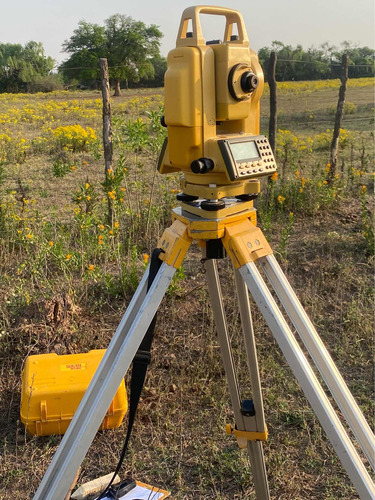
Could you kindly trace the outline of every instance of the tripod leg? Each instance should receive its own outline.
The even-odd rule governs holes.
[[[211,259],[205,261],[205,266],[207,274],[208,288],[222,355],[227,380],[233,409],[238,430],[245,431],[263,432],[265,427],[257,428],[256,421],[254,416],[247,416],[242,412],[240,394],[232,356],[225,316],[216,262],[215,260]],[[248,451],[252,467],[256,493],[259,500],[266,500],[270,499],[264,460],[262,444],[260,441],[247,441]],[[248,313],[243,302],[242,307],[242,312],[245,317]],[[259,407],[256,411],[263,415],[263,407]]]
[[[261,387],[256,349],[256,344],[251,314],[248,292],[239,272],[235,269],[235,275],[237,294],[239,301],[239,307],[247,357],[248,367],[250,375],[252,392],[252,397],[254,402],[256,426],[257,429],[262,430],[266,428]],[[268,484],[263,452],[263,445],[261,441],[247,441],[247,446],[254,474],[254,483]],[[256,480],[255,474],[259,475]]]
[[[372,432],[360,409],[328,352],[294,292],[273,254],[259,260],[271,284],[278,296],[293,324],[300,336],[321,374],[359,443],[373,469],[375,469],[375,440]]]
[[[252,392],[255,408],[258,409],[255,414],[258,429],[265,429],[265,424],[263,402],[256,349],[256,344],[252,320],[250,306],[247,289],[238,270],[235,270],[236,286],[239,303],[240,313],[245,342],[245,347],[247,355],[248,366],[251,379]]]
[[[151,321],[154,316],[176,270],[175,268],[163,263],[147,294],[147,271],[141,282],[88,388],[35,495],[34,500],[53,500],[64,498],[80,464],[85,456],[124,375],[128,369]]]
[[[192,240],[189,236],[187,225],[182,222],[175,220],[171,226],[165,230],[159,241],[158,246],[162,252],[160,258],[163,262],[148,291],[148,275],[151,270],[149,266],[121,321],[85,394],[35,495],[33,500],[55,500],[64,498],[83,459],[125,374],[139,347],[177,268],[180,266]]]
[[[239,268],[240,272],[280,347],[288,363],[304,392],[335,450],[361,498],[368,500],[375,498],[375,487],[368,473],[334,410],[301,349],[257,269],[254,262],[250,262]]]

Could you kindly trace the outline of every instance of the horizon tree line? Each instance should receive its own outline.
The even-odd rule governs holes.
[[[103,26],[81,20],[69,40],[65,40],[62,45],[63,52],[69,55],[68,59],[61,63],[54,73],[55,61],[50,57],[45,55],[43,43],[31,41],[24,45],[18,44],[0,43],[0,92],[24,92],[47,91],[65,87],[76,88],[97,88],[100,80],[99,58],[107,58],[109,67],[109,76],[116,96],[121,95],[121,87],[140,86],[162,87],[167,64],[166,58],[160,54],[160,42],[163,34],[155,24],[148,25],[121,14],[115,14],[104,21]],[[259,50],[258,55],[267,81],[267,69],[271,52],[277,52],[276,81],[294,81],[338,78],[340,73],[340,64],[343,53],[349,55],[349,78],[357,78],[375,75],[375,50],[368,47],[358,47],[345,40],[338,48],[326,42],[318,47],[311,47],[306,50],[300,44],[295,47],[274,40],[270,47],[264,47]]]

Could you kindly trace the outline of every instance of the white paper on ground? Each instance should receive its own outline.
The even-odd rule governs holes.
[[[123,496],[122,496],[117,500],[157,500],[165,498],[165,491],[160,491],[156,488],[152,490],[153,489],[147,488],[139,485],[135,485],[137,486]],[[107,496],[102,499],[104,500],[111,500]]]
[[[158,500],[164,496],[164,495],[163,491],[158,493],[156,488],[154,491],[138,485],[129,492],[120,498],[122,500]]]

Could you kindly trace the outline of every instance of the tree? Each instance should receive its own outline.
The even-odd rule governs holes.
[[[144,87],[156,88],[157,87],[164,87],[164,79],[165,73],[167,69],[167,59],[164,57],[159,55],[150,59],[154,69],[154,75],[152,79],[148,78],[141,78],[138,85]],[[137,87],[137,84],[133,85]]]
[[[143,78],[154,78],[154,67],[151,59],[159,56],[160,41],[162,34],[156,25],[146,26],[143,22],[134,20],[130,17],[119,14],[115,14],[106,20],[102,26],[81,21],[70,39],[63,44],[63,50],[71,54],[70,58],[59,67],[66,78],[75,77],[82,81],[94,80],[99,78],[99,58],[107,58],[109,67],[109,76],[115,87],[115,96],[120,95],[120,81],[136,82]]]
[[[84,84],[88,84],[100,78],[100,70],[98,61],[100,57],[105,57],[105,33],[104,28],[96,24],[91,24],[84,21],[80,21],[70,40],[64,42],[63,47],[63,51],[71,54],[70,58],[61,64],[59,68],[66,80],[70,81],[74,79],[78,79]]]
[[[7,92],[29,91],[31,84],[38,78],[48,76],[54,67],[54,59],[45,55],[43,45],[34,41],[30,41],[24,47],[19,44],[0,44],[0,91]]]
[[[348,54],[350,59],[349,76],[354,77],[370,76],[374,75],[374,61],[375,51],[367,47],[358,48],[347,42],[342,43],[342,50],[338,50],[337,48],[326,43],[317,48],[311,47],[306,51],[299,45],[295,48],[289,45],[286,45],[279,41],[273,41],[271,48],[265,47],[261,48],[258,54],[261,65],[267,70],[271,51],[277,52],[278,61],[276,71],[276,77],[277,81],[297,80],[312,80],[332,78],[338,78],[340,75],[341,59],[343,54]]]
[[[366,46],[364,47],[353,46],[353,44],[345,40],[341,45],[342,49],[335,53],[338,64],[341,60],[343,55],[345,54],[349,56],[349,77],[354,78],[359,77],[374,76],[375,68],[375,51]]]

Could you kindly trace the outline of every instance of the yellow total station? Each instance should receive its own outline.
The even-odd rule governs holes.
[[[271,175],[276,171],[276,163],[267,138],[259,134],[260,110],[260,100],[264,85],[263,73],[256,54],[250,47],[242,16],[239,12],[231,9],[209,6],[196,6],[185,9],[182,16],[176,46],[168,55],[168,67],[165,76],[165,113],[164,120],[168,133],[159,161],[159,172],[164,173],[181,171],[185,174],[181,184],[182,191],[181,201],[190,202],[202,197],[213,203],[200,206],[207,210],[221,210],[225,205],[220,199],[230,196],[247,201],[253,199],[259,191],[259,177]],[[206,41],[202,35],[200,14],[224,16],[226,21],[223,40]]]

